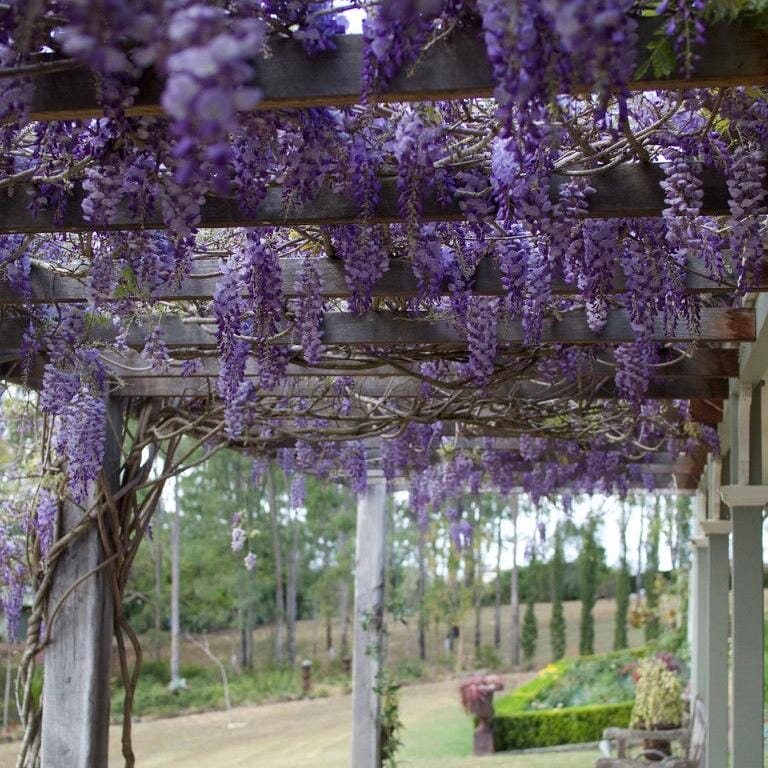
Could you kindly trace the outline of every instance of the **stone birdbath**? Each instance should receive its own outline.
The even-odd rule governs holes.
[[[460,686],[460,690],[462,705],[467,713],[475,717],[477,724],[474,732],[473,745],[473,754],[477,756],[493,754],[494,750],[493,732],[491,723],[494,712],[493,705],[493,697],[495,692],[502,690],[504,686],[500,676],[493,674],[477,674],[466,679]]]

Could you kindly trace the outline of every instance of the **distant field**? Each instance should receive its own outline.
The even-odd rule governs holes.
[[[407,625],[391,622],[389,628],[388,657],[393,661],[418,657],[416,617],[411,617]],[[298,654],[300,658],[309,657],[320,660],[327,658],[325,646],[325,622],[318,620],[299,621],[297,634]],[[599,600],[594,610],[596,634],[595,639],[596,652],[612,650],[614,626],[615,606],[614,600]],[[551,604],[536,605],[539,633],[535,663],[539,666],[550,662],[550,644],[549,623],[551,612]],[[470,613],[465,618],[458,647],[463,661],[460,668],[471,668],[474,664],[474,616]],[[566,655],[576,655],[578,651],[579,618],[581,606],[578,601],[565,602],[568,647]],[[238,632],[219,632],[210,637],[212,649],[224,660],[237,655],[239,644]],[[427,654],[429,662],[439,662],[447,659],[444,643],[446,626],[430,627],[427,636]],[[261,627],[255,631],[255,650],[257,661],[266,662],[271,658],[272,640],[272,627]],[[510,643],[511,609],[506,604],[502,609],[502,635],[501,658],[505,665],[509,663]],[[493,645],[493,607],[483,608],[481,624],[483,644]],[[183,661],[209,665],[209,661],[200,650],[188,642],[184,642],[182,647]],[[630,628],[629,635],[630,645],[642,645],[644,632]],[[153,658],[156,652],[146,637],[144,643],[146,658]],[[339,624],[333,623],[334,643],[339,643]],[[168,650],[165,643],[161,650],[162,657],[167,658]]]

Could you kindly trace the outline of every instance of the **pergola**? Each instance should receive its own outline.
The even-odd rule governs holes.
[[[335,225],[406,226],[396,180],[385,177],[373,207],[362,218],[358,202],[329,185],[288,207],[280,184],[271,184],[258,204],[245,212],[233,195],[207,193],[196,225],[202,230],[281,228],[317,237],[317,293],[329,307],[322,317],[323,358],[310,364],[303,358],[291,303],[303,298],[304,264],[292,256],[279,257],[284,317],[267,344],[285,349],[284,381],[265,387],[258,361],[247,361],[242,380],[255,384],[249,394],[250,421],[242,434],[226,436],[220,388],[222,333],[209,308],[227,272],[218,262],[227,233],[198,251],[188,272],[153,289],[150,302],[167,308],[159,320],[137,315],[128,325],[86,324],[82,337],[100,351],[107,370],[106,445],[102,482],[84,502],[63,501],[55,567],[41,571],[26,661],[43,646],[39,629],[48,605],[57,605],[54,629],[46,643],[42,717],[33,710],[31,672],[20,679],[27,737],[20,765],[33,766],[39,749],[42,767],[88,768],[107,765],[109,667],[114,633],[128,678],[125,643],[135,640],[120,614],[119,594],[164,482],[186,458],[177,456],[182,435],[260,455],[298,442],[361,441],[368,452],[367,488],[359,494],[355,588],[352,767],[375,768],[380,760],[378,673],[384,608],[385,485],[381,452],[410,424],[441,423],[444,437],[482,461],[485,450],[515,455],[506,491],[514,495],[523,486],[522,476],[544,458],[526,458],[519,442],[528,434],[553,442],[572,438],[586,457],[600,420],[629,424],[647,417],[661,430],[652,444],[631,437],[612,441],[625,487],[669,488],[697,494],[698,508],[691,587],[692,694],[703,698],[708,714],[707,767],[752,768],[763,765],[763,623],[762,508],[768,501],[763,437],[768,406],[760,393],[768,368],[768,299],[755,284],[737,307],[727,301],[737,293],[733,264],[714,277],[694,248],[681,266],[685,294],[702,302],[695,319],[672,322],[658,314],[646,336],[658,358],[641,402],[632,402],[614,381],[618,345],[634,343],[638,334],[628,309],[610,298],[626,295],[631,281],[618,261],[609,285],[605,323],[596,331],[582,306],[546,314],[537,343],[530,344],[524,319],[500,318],[490,376],[486,381],[424,367],[424,363],[455,365],[466,357],[467,336],[439,312],[416,311],[410,303],[421,295],[423,277],[407,257],[393,258],[370,287],[371,306],[361,313],[350,308],[356,296],[344,262],[322,234]],[[32,254],[24,292],[6,275],[0,282],[0,365],[6,381],[41,388],[58,337],[57,322],[74,317],[93,301],[88,263],[60,269]],[[258,111],[352,107],[361,103],[364,42],[360,35],[343,35],[332,49],[310,57],[295,39],[273,41],[269,56],[253,61],[253,80],[263,92]],[[168,224],[156,199],[141,211],[122,200],[105,223],[83,213],[88,192],[79,169],[70,168],[56,204],[38,205],[41,182],[31,170],[1,180],[0,235],[30,234],[27,248],[48,232],[72,237],[165,229]],[[413,66],[403,66],[382,91],[367,95],[366,106],[492,98],[497,82],[478,31],[459,28],[428,47]],[[768,33],[737,23],[712,26],[691,71],[661,78],[649,70],[626,85],[634,93],[768,85]],[[633,162],[609,163],[594,176],[583,218],[655,220],[667,215],[666,162],[652,162],[640,152]],[[98,78],[83,65],[62,64],[53,54],[32,64],[29,120],[54,124],[104,118]],[[465,276],[471,295],[501,301],[509,294],[507,277],[494,259],[484,255]],[[427,189],[420,204],[419,223],[472,222],[477,216],[460,200]],[[161,117],[164,77],[150,69],[143,72],[125,117]],[[705,168],[698,214],[717,218],[732,215],[727,179],[717,169]],[[576,378],[552,373],[548,364],[563,346],[584,351]],[[567,302],[583,291],[571,278],[553,272],[551,296]],[[658,33],[658,18],[641,17],[636,46],[643,51]],[[154,366],[143,355],[153,334],[160,336],[170,358]],[[128,284],[114,300],[149,304],[146,289]],[[733,695],[729,696],[729,583],[732,565]],[[574,177],[552,172],[550,198],[555,204]],[[720,430],[722,461],[701,438],[706,428]],[[547,490],[583,490],[576,480],[562,475]],[[158,479],[149,476],[161,445],[167,462]],[[452,280],[440,277],[435,298],[452,296]],[[48,312],[38,344],[30,343],[42,321],[40,310]],[[574,93],[589,91],[592,85],[576,83]],[[257,344],[241,329],[240,340]]]

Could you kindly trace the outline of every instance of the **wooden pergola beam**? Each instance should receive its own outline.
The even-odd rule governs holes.
[[[287,40],[270,41],[270,55],[254,62],[254,82],[265,94],[258,108],[264,110],[329,106],[349,106],[360,102],[362,89],[363,43],[361,35],[347,35],[336,38],[336,50],[309,57],[298,42]],[[414,67],[406,67],[390,84],[385,92],[371,96],[372,102],[403,102],[492,96],[494,84],[480,30],[460,30],[423,53]],[[742,24],[715,24],[707,30],[705,45],[698,47],[690,78],[678,70],[670,78],[656,78],[651,67],[629,83],[630,90],[685,89],[739,85],[765,85],[768,81],[768,34],[746,22]],[[36,76],[31,111],[32,120],[78,120],[101,117],[103,112],[99,105],[97,79],[84,68]],[[126,111],[129,116],[158,116],[163,114],[160,102],[164,82],[150,70],[139,81],[137,97]],[[664,20],[646,17],[639,19],[638,62],[648,57],[647,46]],[[586,88],[577,84],[574,90],[583,92]]]
[[[342,312],[325,314],[323,340],[327,346],[362,347],[446,346],[466,347],[466,340],[450,321],[422,317],[418,318],[395,312],[370,312],[360,315]],[[753,341],[755,334],[755,317],[753,309],[731,309],[705,308],[700,311],[699,327],[694,329],[681,320],[673,330],[665,328],[662,318],[657,319],[652,337],[656,342],[700,342]],[[546,318],[543,327],[541,343],[604,344],[633,342],[636,338],[626,311],[622,309],[611,309],[608,313],[606,325],[600,334],[591,331],[582,312],[566,315],[559,319]],[[166,315],[159,321],[165,343],[169,349],[203,350],[216,348],[215,325],[186,322],[178,316]],[[20,350],[26,324],[21,318],[0,320],[0,334],[5,351],[11,352]],[[498,330],[499,344],[518,345],[525,343],[521,321],[501,321]],[[145,322],[130,328],[126,336],[127,347],[142,350],[152,326]],[[92,341],[113,342],[119,332],[113,327],[94,324],[87,332]],[[279,343],[290,343],[290,334],[285,334]]]
[[[21,306],[27,304],[50,304],[86,302],[91,299],[86,280],[64,274],[33,264],[30,270],[30,294],[23,297],[4,277],[0,277],[0,306]],[[212,299],[219,279],[216,265],[207,260],[179,285],[164,286],[152,293],[152,299],[164,301],[203,301]],[[374,298],[395,297],[411,298],[418,295],[418,281],[409,260],[397,258],[389,261],[389,269],[372,287],[371,294]],[[352,293],[347,284],[343,263],[337,259],[319,258],[315,262],[321,281],[320,295],[327,299],[349,299]],[[706,269],[699,259],[690,259],[686,279],[688,293],[733,293],[736,287],[734,282],[713,280],[705,276]],[[491,257],[486,257],[479,264],[473,276],[473,294],[486,296],[506,296],[498,268]],[[303,260],[294,258],[282,258],[280,263],[283,285],[283,294],[286,299],[298,298],[300,289],[300,273]],[[555,295],[578,295],[578,288],[558,274],[553,274],[551,292]],[[621,267],[617,266],[610,293],[614,294],[626,291],[626,279]],[[120,300],[147,300],[146,293],[121,293]],[[442,295],[448,295],[449,287],[446,280],[441,287]]]
[[[158,205],[139,215],[132,211],[126,200],[121,204],[111,224],[98,224],[85,220],[81,206],[85,195],[80,182],[74,182],[71,193],[54,210],[31,205],[38,194],[34,185],[19,184],[4,198],[0,212],[0,234],[70,232],[129,231],[166,228]],[[256,212],[250,215],[241,212],[236,196],[209,196],[203,206],[199,226],[207,228],[268,227],[347,224],[359,223],[360,214],[357,204],[350,198],[324,187],[313,200],[299,203],[286,210],[281,187],[271,187]],[[665,208],[664,195],[660,183],[665,177],[663,164],[625,163],[595,175],[589,181],[596,191],[588,199],[588,216],[594,218],[659,217]],[[702,173],[703,188],[702,215],[729,215],[729,195],[724,176],[706,168]],[[402,223],[395,179],[384,179],[380,199],[368,220],[370,224]],[[422,204],[422,221],[464,221],[468,217],[456,200],[446,204],[430,193],[425,195]],[[551,198],[558,200],[559,189],[570,177],[554,175],[551,181]]]
[[[670,355],[671,360],[652,370],[654,378],[686,378],[723,379],[739,376],[738,350],[698,347],[691,352],[690,356],[680,357],[674,352]],[[408,375],[407,371],[383,361],[381,363],[327,358],[318,366],[312,366],[302,363],[290,363],[285,372],[288,378],[349,376],[353,378],[388,378]],[[157,375],[167,377],[182,376],[182,362],[173,362],[169,370],[161,374],[148,370],[148,363],[136,351],[120,354],[114,353],[107,354],[104,359],[108,366],[122,379],[145,378]],[[615,356],[611,350],[605,350],[588,370],[580,373],[585,378],[614,376],[616,369]],[[202,358],[194,372],[183,372],[184,378],[203,378],[217,376],[219,372],[218,360],[211,358]],[[497,366],[504,367],[516,362],[513,355],[504,355],[497,358]],[[533,377],[536,368],[526,370],[510,377],[514,379]],[[250,360],[246,368],[246,376],[258,375],[257,366]]]
[[[518,381],[492,387],[487,390],[466,386],[460,388],[463,393],[477,393],[478,397],[506,400],[511,397],[529,399],[547,400],[564,398],[574,400],[596,397],[603,398],[617,398],[614,382],[610,380],[596,385],[591,383],[546,385],[525,381]],[[126,379],[113,394],[134,397],[179,397],[188,398],[216,396],[217,391],[216,380],[211,378],[154,377]],[[724,379],[679,378],[650,382],[647,397],[651,399],[668,399],[715,398],[726,397],[728,393],[728,381]],[[352,396],[375,399],[418,399],[421,395],[422,384],[416,379],[405,377],[389,378],[356,379]],[[256,397],[288,399],[337,400],[338,395],[331,379],[321,379],[314,382],[309,379],[300,379],[274,390],[257,390]],[[458,391],[455,389],[435,389],[430,396],[434,399]]]

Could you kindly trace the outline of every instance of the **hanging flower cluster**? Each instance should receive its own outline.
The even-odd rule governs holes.
[[[582,314],[591,333],[604,333],[615,310],[627,314],[634,337],[610,351],[619,401],[606,407],[616,424],[630,424],[632,408],[642,410],[637,441],[653,440],[660,415],[646,395],[659,362],[658,336],[685,323],[695,337],[703,307],[728,307],[762,280],[767,204],[763,158],[768,100],[761,91],[701,89],[687,94],[629,91],[637,68],[639,11],[649,7],[626,0],[476,0],[399,0],[365,8],[363,91],[371,102],[412,63],[455,34],[484,41],[495,84],[495,102],[481,99],[257,111],[261,96],[257,76],[262,58],[302,46],[308,56],[332,56],[346,21],[331,2],[172,3],[74,0],[40,4],[36,18],[17,1],[0,7],[0,65],[32,68],[40,54],[71,58],[93,72],[103,113],[98,120],[29,122],[36,75],[8,78],[0,102],[0,188],[22,199],[50,234],[0,236],[0,275],[28,304],[9,313],[22,322],[29,371],[42,353],[41,409],[50,416],[74,495],[84,501],[99,470],[103,448],[103,398],[111,385],[104,359],[130,360],[129,346],[154,373],[215,371],[228,440],[297,438],[309,445],[311,428],[343,432],[337,448],[300,450],[362,489],[368,460],[361,446],[360,410],[369,407],[385,424],[367,428],[393,440],[384,451],[388,475],[421,465],[433,435],[420,425],[449,415],[487,426],[534,423],[548,435],[596,429],[583,404],[596,408],[595,353],[545,344],[551,326]],[[331,314],[349,311],[447,323],[464,343],[431,349],[418,344],[344,345],[330,343],[323,325]],[[324,397],[320,407],[292,380],[292,368],[341,364],[393,364],[418,379],[418,399],[361,398],[347,377],[317,384]],[[709,12],[700,1],[659,3],[662,34],[683,70],[693,68]],[[660,218],[614,216],[605,204],[605,181],[647,171],[651,163],[663,197]],[[39,272],[84,288],[70,308],[36,303],[34,280]],[[149,66],[160,74],[162,115],[135,116]],[[217,352],[181,347],[164,331],[174,324],[212,334]],[[705,193],[714,173],[726,180],[728,216],[706,216]],[[544,462],[525,472],[538,495],[565,482],[563,471]],[[535,397],[516,383],[533,372],[561,397]],[[253,227],[237,231],[202,228],[243,215]],[[717,284],[719,293],[697,297],[691,291],[691,276]],[[346,290],[326,294],[325,269],[343,275]],[[54,232],[73,217],[82,233]],[[401,277],[406,289],[386,293]],[[490,274],[501,285],[487,294]]]

